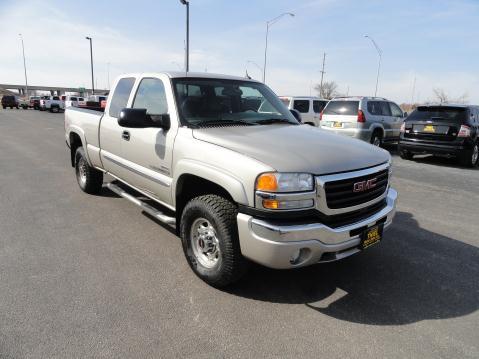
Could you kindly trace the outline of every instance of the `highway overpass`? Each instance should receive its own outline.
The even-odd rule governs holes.
[[[92,93],[91,88],[72,87],[50,86],[42,86],[28,85],[28,91],[48,91],[52,95],[60,95],[66,92],[77,92]],[[25,84],[21,85],[15,84],[0,84],[0,89],[10,90],[17,91],[21,95],[25,95]],[[104,89],[95,89],[95,94],[102,94],[109,91]]]

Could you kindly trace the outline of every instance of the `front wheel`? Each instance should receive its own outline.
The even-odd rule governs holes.
[[[224,287],[238,280],[246,271],[247,263],[241,254],[236,221],[237,207],[230,201],[217,195],[204,195],[195,198],[188,202],[183,211],[181,218],[180,231],[184,253],[188,263],[197,276],[210,285],[216,287]]]
[[[404,150],[400,150],[399,153],[400,157],[405,160],[412,160],[413,158],[413,153],[409,152],[411,151]]]
[[[465,151],[461,156],[460,154],[459,160],[462,165],[469,167],[474,167],[478,166],[479,162],[479,144],[477,140],[474,144],[472,149],[468,151]]]
[[[81,189],[85,192],[91,194],[95,194],[100,192],[102,188],[103,180],[103,173],[89,165],[84,151],[82,147],[78,147],[76,151],[75,156],[75,169],[77,181]]]

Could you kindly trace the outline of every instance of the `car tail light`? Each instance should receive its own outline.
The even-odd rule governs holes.
[[[321,111],[319,117],[319,121],[321,121],[323,116],[323,111]]]
[[[400,132],[403,133],[405,132],[405,122],[403,122],[400,129]]]
[[[471,132],[470,127],[465,125],[461,125],[461,127],[457,136],[460,137],[469,137],[471,136]]]
[[[357,122],[362,123],[364,123],[366,121],[364,113],[362,110],[358,110],[358,115]]]

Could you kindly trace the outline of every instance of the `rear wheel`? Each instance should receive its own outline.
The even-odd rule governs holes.
[[[479,162],[479,144],[477,140],[474,144],[472,149],[464,152],[459,158],[460,163],[465,166],[470,167],[474,167],[478,166]]]
[[[75,156],[75,169],[77,181],[81,189],[85,192],[91,194],[95,194],[100,192],[102,188],[103,180],[103,174],[101,171],[97,170],[89,165],[82,147],[78,147],[76,151]]]
[[[380,147],[382,144],[382,135],[380,131],[376,130],[375,130],[372,135],[371,138],[370,143],[375,146]]]
[[[184,253],[188,263],[197,276],[210,285],[217,287],[224,287],[238,280],[245,272],[248,263],[242,256],[239,243],[236,219],[237,211],[236,206],[230,201],[217,195],[204,195],[195,198],[188,202],[183,211],[181,218],[180,231]]]

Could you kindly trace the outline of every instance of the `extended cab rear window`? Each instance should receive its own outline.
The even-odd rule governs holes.
[[[330,101],[325,108],[323,112],[324,115],[357,115],[359,107],[359,101]]]
[[[467,108],[460,107],[438,106],[431,107],[429,106],[420,106],[414,111],[409,115],[408,120],[418,121],[423,120],[447,120],[456,122],[460,121],[461,123],[467,119]]]
[[[135,78],[123,78],[119,80],[119,81],[114,91],[111,101],[109,109],[109,116],[116,118],[118,117],[121,110],[127,106],[128,100],[132,89],[135,82]]]

